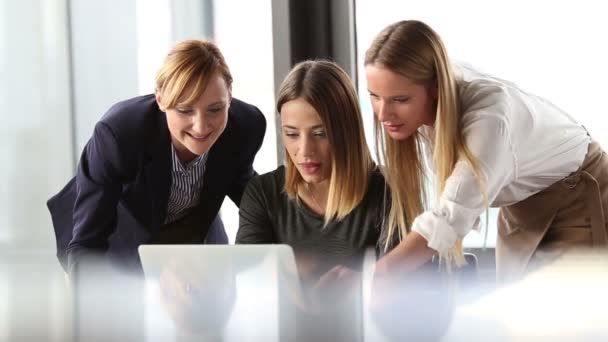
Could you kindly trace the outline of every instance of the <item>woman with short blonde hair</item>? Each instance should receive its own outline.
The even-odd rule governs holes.
[[[199,40],[187,40],[178,43],[170,50],[157,74],[155,93],[125,100],[113,105],[95,126],[94,132],[83,151],[76,175],[61,192],[48,201],[56,233],[59,259],[63,267],[71,274],[84,261],[93,256],[127,271],[142,272],[136,248],[142,244],[228,243],[227,237],[220,220],[215,218],[226,195],[238,205],[246,183],[254,174],[252,162],[263,141],[266,125],[264,117],[256,107],[231,97],[232,76],[220,50],[211,42]]]

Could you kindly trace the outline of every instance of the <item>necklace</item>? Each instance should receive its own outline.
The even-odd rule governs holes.
[[[313,201],[313,202],[322,214],[324,211],[324,209],[320,206],[318,201],[316,199],[313,192],[311,191],[309,183],[304,183],[306,184],[306,188],[309,193],[310,194]]]

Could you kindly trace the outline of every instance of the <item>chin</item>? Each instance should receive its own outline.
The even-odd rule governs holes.
[[[206,153],[210,150],[211,145],[206,145],[204,146],[188,146],[188,150],[192,153],[198,156],[200,156]]]
[[[320,175],[306,175],[301,177],[303,178],[303,179],[306,183],[315,184],[323,182],[327,178]]]
[[[411,134],[406,133],[404,132],[390,132],[388,131],[386,132],[389,137],[394,140],[404,140],[408,138]]]

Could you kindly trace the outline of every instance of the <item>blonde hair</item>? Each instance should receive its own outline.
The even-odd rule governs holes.
[[[294,67],[282,82],[278,95],[277,104],[277,110],[280,114],[283,105],[291,100],[301,99],[310,104],[318,113],[325,129],[332,151],[332,166],[328,196],[325,212],[325,225],[333,220],[340,220],[352,211],[363,199],[368,187],[369,180],[373,167],[373,162],[365,138],[361,113],[358,98],[352,82],[344,70],[334,63],[329,61],[318,60],[301,62]],[[304,181],[291,159],[287,155],[285,159],[286,171],[284,190],[292,198],[297,198],[298,190]]]
[[[463,160],[470,166],[482,187],[478,162],[466,145],[464,137],[460,128],[462,115],[457,87],[446,50],[438,34],[425,23],[413,20],[396,22],[387,27],[375,37],[365,56],[365,65],[377,65],[388,69],[428,88],[437,87],[437,96],[433,158],[437,197],[442,193],[447,179],[452,173],[458,161]],[[399,237],[403,238],[410,230],[413,219],[422,213],[426,204],[426,195],[424,183],[424,163],[421,151],[421,138],[417,131],[405,140],[397,141],[386,137],[381,125],[375,116],[375,128],[378,158],[385,163],[385,176],[391,189],[392,197],[388,220],[388,236],[392,236],[395,230],[399,230]],[[463,264],[464,260],[461,241],[457,241],[453,249],[441,257],[450,263]],[[387,241],[384,248],[389,247]]]
[[[232,76],[222,54],[216,45],[210,42],[201,40],[186,40],[178,43],[173,47],[166,57],[156,76],[156,88],[161,98],[163,110],[173,108],[179,104],[190,104],[196,101],[204,91],[210,79],[214,74],[218,73],[224,78],[228,90],[231,91],[232,81]],[[185,94],[185,90],[189,87],[192,87],[189,94]]]

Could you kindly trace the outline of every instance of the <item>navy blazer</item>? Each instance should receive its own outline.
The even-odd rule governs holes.
[[[92,136],[83,150],[76,175],[60,192],[47,201],[47,205],[51,213],[57,244],[57,257],[66,271],[71,272],[84,257],[102,255],[108,258],[110,263],[123,269],[142,271],[136,248],[154,238],[165,220],[172,178],[171,138],[166,119],[166,114],[160,110],[153,95],[146,95],[120,102],[111,107],[96,125]],[[238,206],[246,184],[254,174],[252,162],[263,141],[266,125],[265,117],[256,107],[232,98],[225,130],[209,151],[198,208],[202,241],[205,237],[226,195]],[[206,240],[211,243],[228,243],[222,227],[220,232],[210,233]]]

